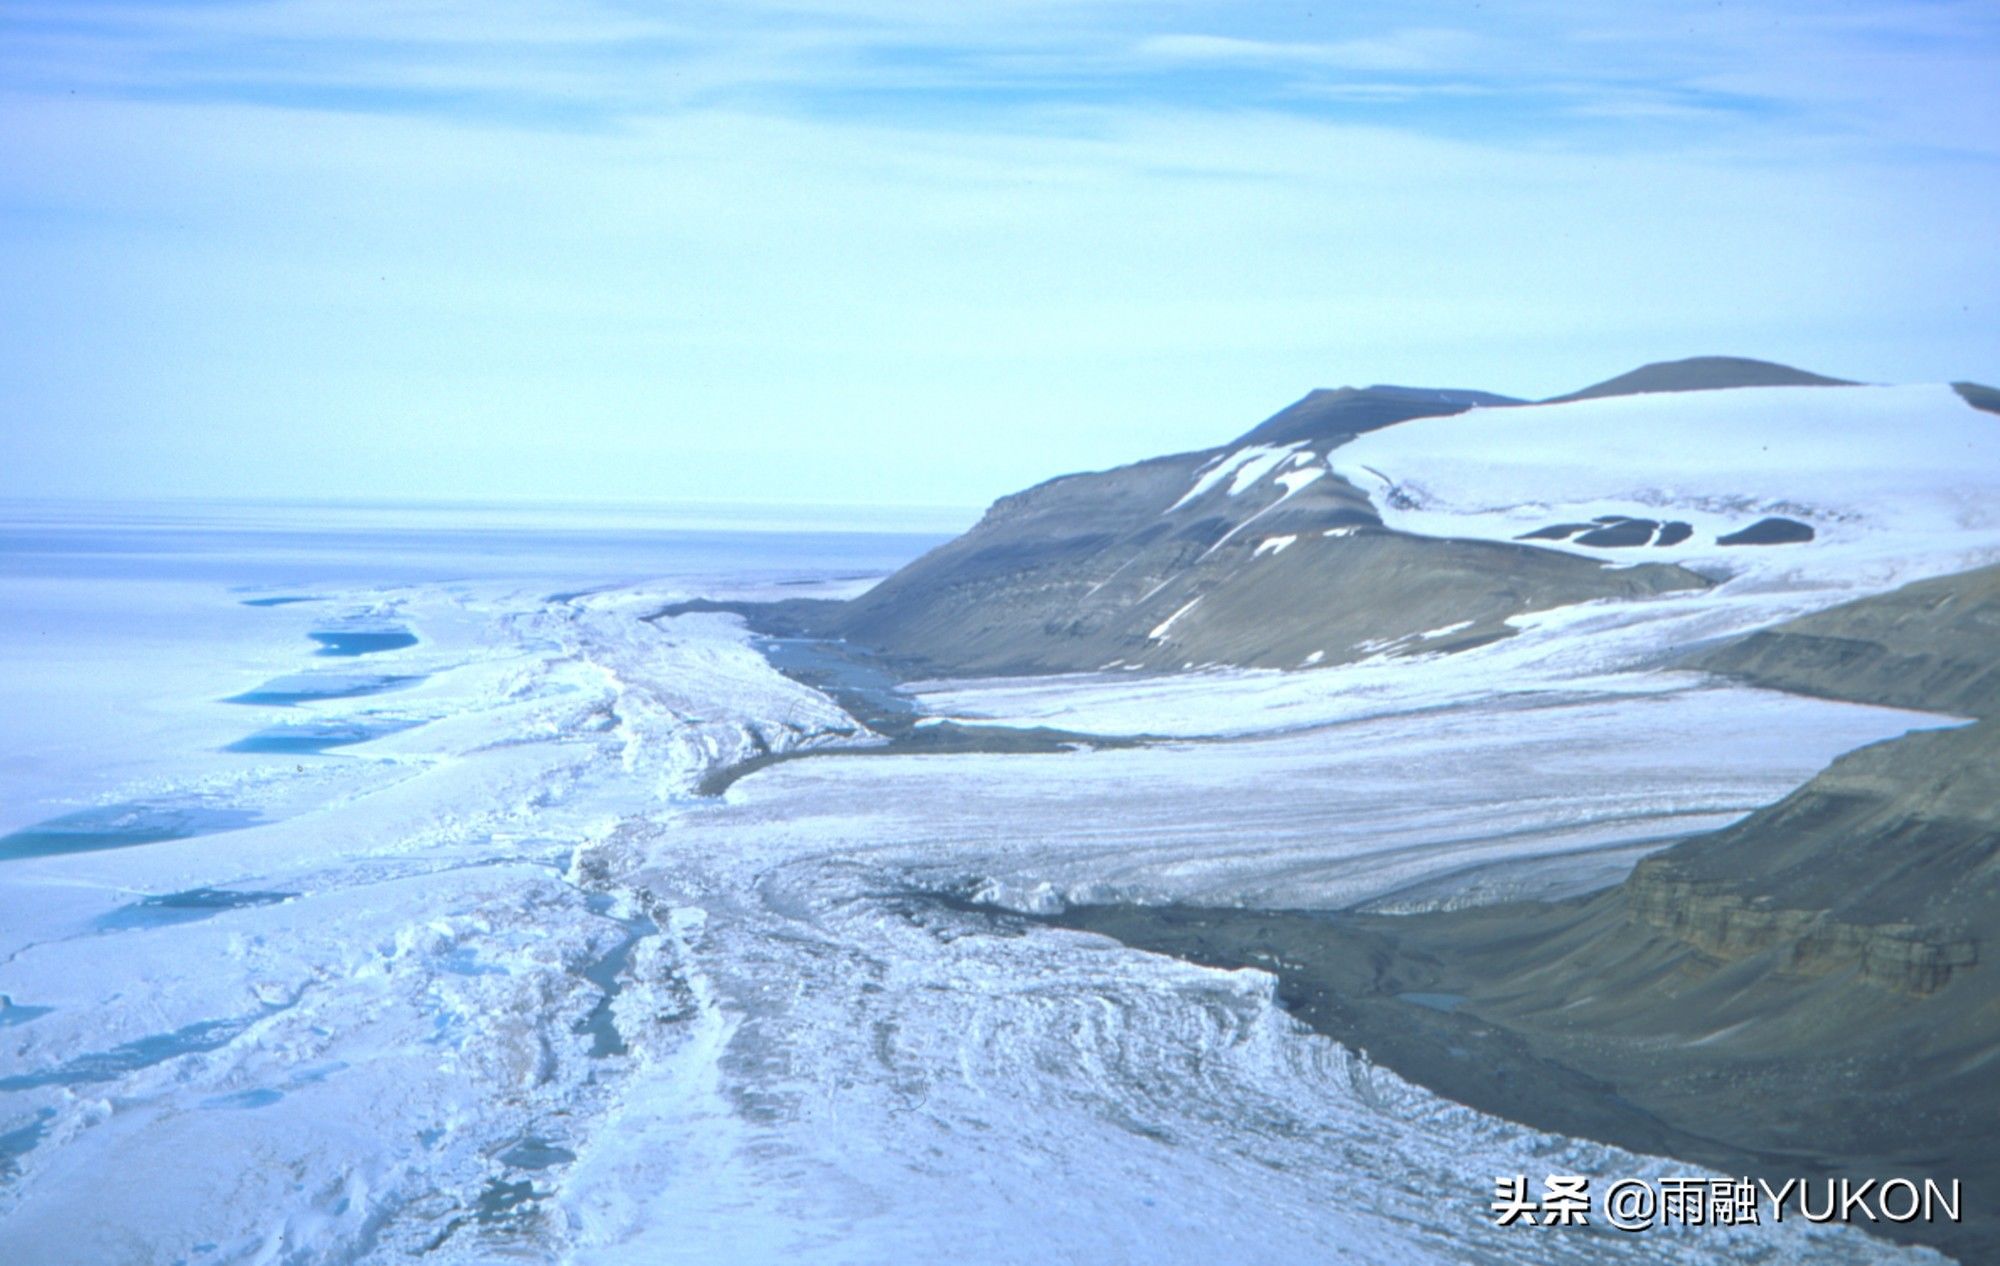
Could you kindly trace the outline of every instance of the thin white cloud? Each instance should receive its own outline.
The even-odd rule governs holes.
[[[1139,40],[1133,48],[1140,57],[1176,62],[1309,66],[1380,72],[1425,72],[1457,69],[1478,63],[1490,49],[1490,42],[1462,29],[1414,28],[1389,31],[1381,35],[1328,42],[1277,41],[1201,34],[1156,35]]]
[[[12,6],[11,19],[19,25],[57,24],[65,28],[156,36],[204,37],[231,40],[276,40],[293,45],[330,40],[371,43],[416,42],[490,46],[496,44],[601,45],[673,35],[686,29],[684,25],[585,0],[480,0],[476,5],[460,0],[245,0],[214,4],[84,3],[23,3]]]
[[[1489,97],[1500,91],[1491,85],[1477,82],[1427,78],[1420,80],[1389,81],[1381,80],[1370,81],[1350,79],[1320,80],[1296,86],[1294,90],[1301,98],[1379,104],[1399,104],[1427,101]]]

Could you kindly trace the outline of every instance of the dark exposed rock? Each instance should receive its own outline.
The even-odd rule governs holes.
[[[1576,544],[1605,548],[1615,548],[1643,546],[1650,542],[1658,525],[1655,521],[1639,519],[1623,519],[1604,525],[1574,538]]]
[[[1635,917],[1714,959],[1731,963],[1776,951],[1772,969],[1781,974],[1822,977],[1852,967],[1861,982],[1922,997],[1933,994],[1950,982],[1954,974],[1980,962],[1980,940],[1969,932],[1957,933],[1945,926],[1894,922],[1871,923],[1846,921],[1824,909],[1771,905],[1766,898],[1744,895],[1728,878],[1708,880],[1692,877],[1680,860],[1654,858],[1640,862],[1623,890],[1628,909]],[[1973,859],[1952,856],[1962,850],[1954,843],[1934,850],[1915,832],[1897,842],[1913,852],[1928,853],[1937,865],[1982,864],[1992,856],[1992,841]]]
[[[1603,515],[1587,523],[1557,523],[1516,536],[1515,540],[1566,540],[1576,536],[1576,543],[1604,547],[1626,547],[1646,544],[1650,538],[1655,545],[1666,546],[1682,543],[1692,535],[1692,527],[1685,522],[1673,521],[1662,524],[1656,521],[1621,515]],[[1652,537],[1656,528],[1659,532],[1658,539]]]
[[[1815,538],[1815,530],[1809,525],[1792,519],[1774,516],[1762,519],[1741,530],[1718,537],[1718,544],[1725,546],[1767,546],[1809,542]]]
[[[2000,389],[1973,382],[1955,382],[1950,385],[1969,404],[1976,408],[1991,412],[2000,413]]]

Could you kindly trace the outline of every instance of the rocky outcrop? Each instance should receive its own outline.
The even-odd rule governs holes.
[[[1831,1168],[1861,1176],[1904,1171],[1988,1186],[2000,1181],[2000,1156],[1988,1144],[2000,1123],[2000,988],[1990,937],[2000,922],[2000,566],[1927,581],[1805,617],[1699,655],[1693,665],[1771,687],[1980,718],[1972,723],[1915,733],[1848,754],[1790,796],[1722,831],[1688,840],[1640,863],[1623,885],[1582,903],[1519,906],[1423,917],[1396,925],[1397,951],[1431,965],[1443,988],[1467,993],[1466,1013],[1509,1030],[1539,1055],[1614,1084],[1620,1096],[1676,1127],[1756,1156],[1812,1155]],[[1965,1226],[1938,1229],[1936,1242],[1984,1261],[2000,1249],[2000,1207],[1988,1203]]]
[[[1692,665],[1770,687],[1827,697],[1983,717],[1974,725],[1917,734],[1849,754],[1790,797],[1723,832],[1694,840],[1640,865],[1625,885],[1625,902],[1638,919],[1724,961],[1780,950],[1779,970],[1812,974],[1853,966],[1866,983],[1921,995],[1934,994],[1980,963],[1982,940],[2000,920],[2000,567],[1906,585],[1892,593],[1820,612],[1707,652]]]
[[[1823,611],[1704,652],[1689,664],[1772,688],[1841,699],[1985,718],[1974,724],[1914,734],[1848,754],[1788,798],[1721,832],[1693,839],[1640,864],[1622,888],[1622,902],[1636,921],[1723,963],[1768,956],[1771,971],[1815,976],[1853,967],[1860,982],[1919,996],[1933,995],[1981,964],[1983,940],[2000,921],[2000,567],[1914,583],[1894,592]]]
[[[1775,907],[1746,896],[1726,881],[1691,879],[1666,859],[1642,860],[1623,888],[1627,907],[1639,920],[1718,960],[1734,962],[1777,950],[1776,971],[1799,976],[1823,976],[1852,967],[1864,983],[1917,996],[1931,995],[1950,982],[1954,973],[1979,963],[1980,940],[1969,934],[1955,936],[1936,928],[1904,923],[1864,924],[1844,922],[1823,910]]]

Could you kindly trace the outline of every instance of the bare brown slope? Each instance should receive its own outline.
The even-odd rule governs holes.
[[[1761,686],[1837,699],[1974,716],[2000,715],[2000,567],[1918,582],[1888,594],[1818,612],[1704,653],[1688,666],[1734,676]]]

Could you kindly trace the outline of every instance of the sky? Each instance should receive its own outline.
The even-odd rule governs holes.
[[[971,507],[1052,475],[1225,442],[1312,388],[1385,382],[1553,396],[1653,360],[1712,353],[1756,356],[1863,381],[2000,380],[2000,7],[1987,0],[1832,0],[1213,3],[1119,0],[780,0],[639,5],[577,0],[11,0],[0,16],[0,496],[519,499]]]

